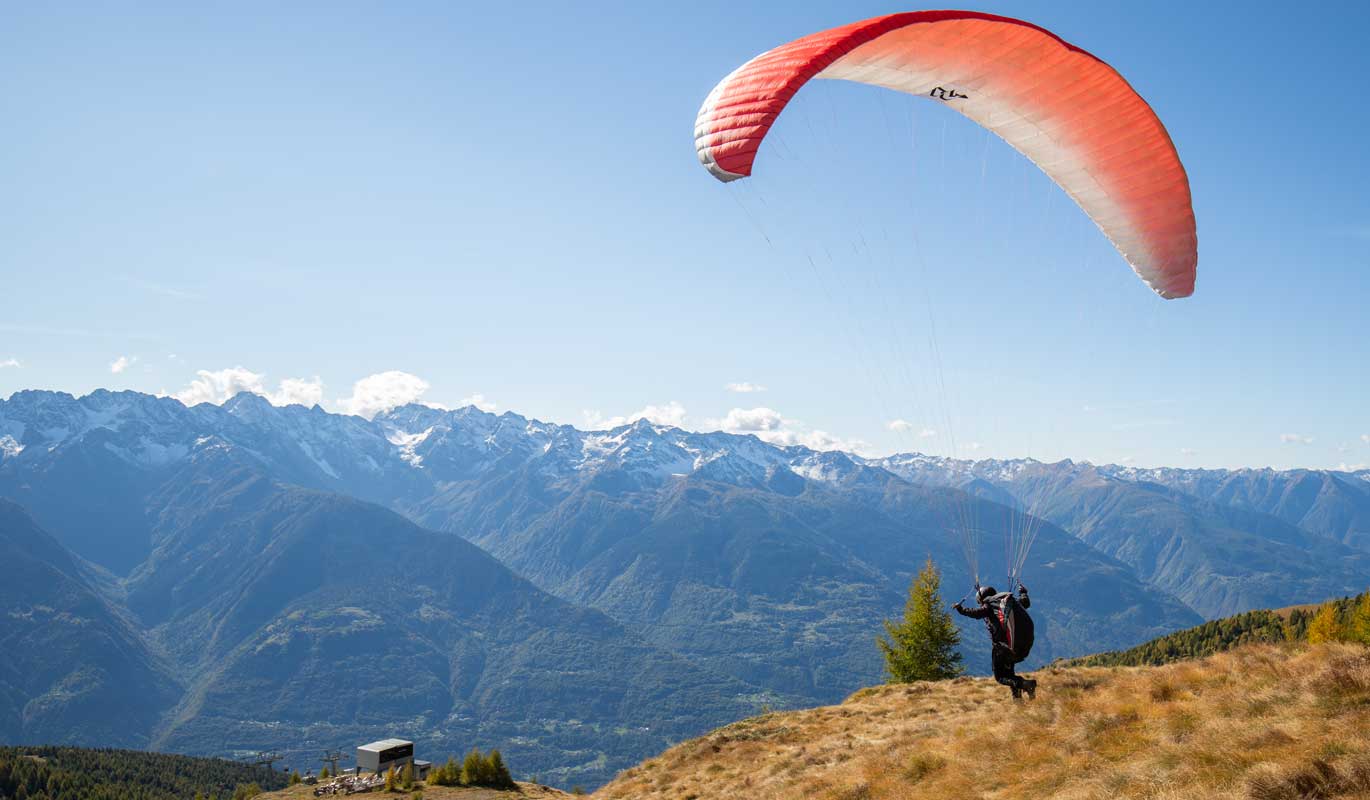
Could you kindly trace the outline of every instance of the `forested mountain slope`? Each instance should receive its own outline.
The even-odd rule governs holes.
[[[108,746],[146,746],[154,723],[180,693],[170,671],[121,610],[101,596],[91,583],[90,569],[46,533],[17,505],[0,499],[0,654],[0,741],[63,743]]]

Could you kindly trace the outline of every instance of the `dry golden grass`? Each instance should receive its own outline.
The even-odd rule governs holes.
[[[454,787],[418,786],[412,791],[387,793],[383,791],[354,795],[375,800],[408,800],[421,790],[423,800],[567,800],[573,796],[550,787],[520,782],[517,789],[504,791],[491,789]],[[293,787],[260,795],[261,800],[314,800],[313,791],[314,787],[301,784]]]
[[[1035,703],[1013,704],[1005,687],[980,678],[864,689],[837,706],[770,714],[744,720],[678,746],[623,773],[593,796],[601,800],[913,800],[918,798],[1106,800],[1143,797],[1153,800],[1370,798],[1370,649],[1355,644],[1294,648],[1251,646],[1201,660],[1158,667],[1048,669],[1035,674],[1041,683]]]

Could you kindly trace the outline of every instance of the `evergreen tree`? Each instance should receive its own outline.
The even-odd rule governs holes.
[[[943,604],[940,592],[940,573],[929,555],[923,568],[911,585],[902,620],[898,624],[886,619],[884,626],[888,639],[878,638],[877,643],[884,656],[890,683],[905,683],[922,680],[940,680],[955,677],[963,672],[960,653],[955,649],[959,643],[959,633]]]
[[[487,760],[490,786],[497,788],[513,788],[515,784],[509,771],[502,758],[501,752],[497,749],[492,749]]]
[[[384,790],[388,792],[393,792],[396,787],[397,776],[393,765],[388,768],[384,783]]]
[[[1350,638],[1363,644],[1370,645],[1370,591],[1361,596],[1351,612],[1348,627]]]
[[[1294,609],[1289,614],[1282,627],[1285,641],[1292,642],[1302,641],[1306,638],[1309,616],[1306,612],[1300,609]]]
[[[331,777],[328,766],[324,766],[320,774],[320,780],[325,780]]]
[[[413,768],[412,763],[407,762],[400,774],[400,787],[406,791],[411,790],[414,784]]]
[[[484,759],[477,748],[473,748],[465,757],[462,768],[460,781],[461,785],[472,786],[481,785],[484,774]]]
[[[297,770],[292,772],[289,780],[289,785],[296,785],[302,782],[302,778]]]
[[[1334,603],[1327,603],[1320,607],[1309,624],[1307,633],[1308,643],[1313,644],[1339,641],[1344,638],[1344,629],[1338,618],[1337,607]]]

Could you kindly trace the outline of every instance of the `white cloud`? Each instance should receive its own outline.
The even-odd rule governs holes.
[[[974,442],[974,441],[967,444],[966,448],[972,451],[977,451],[983,448],[983,444],[979,442]]]
[[[725,386],[725,390],[736,393],[757,393],[767,391],[765,386],[748,382],[741,382],[739,383],[730,383]]]
[[[288,378],[280,381],[276,392],[268,391],[263,375],[239,366],[215,371],[199,370],[196,377],[184,390],[170,395],[188,406],[204,403],[222,404],[240,392],[250,392],[265,397],[272,405],[281,406],[295,404],[310,406],[322,403],[324,387],[320,378]]]
[[[800,421],[784,417],[780,412],[765,406],[751,409],[734,408],[721,420],[706,420],[706,426],[716,428],[728,433],[753,435],[772,444],[783,446],[801,445],[816,450],[841,450],[860,453],[870,450],[868,444],[859,440],[846,440],[821,430],[810,428]]]
[[[887,423],[887,428],[893,431],[904,433],[913,431],[916,427],[913,423],[903,419],[896,419]],[[927,439],[937,436],[937,430],[927,427],[923,427],[917,431],[918,438]]]
[[[1185,447],[1187,448],[1180,448],[1180,454],[1186,456],[1192,456],[1197,455],[1198,451],[1195,449]]]
[[[587,410],[583,414],[587,428],[595,430],[605,430],[618,427],[644,419],[655,425],[678,427],[684,426],[687,416],[686,409],[678,401],[671,401],[663,405],[648,405],[633,414],[625,416],[604,417],[600,412]]]
[[[678,427],[684,424],[686,417],[686,409],[678,402],[672,401],[663,406],[649,405],[634,415],[630,422],[639,419],[645,419],[654,424]]]
[[[122,355],[110,364],[109,369],[112,374],[120,374],[124,372],[138,360],[137,356],[130,357]]]
[[[22,365],[17,359],[13,358],[2,360],[0,360],[0,369],[7,368],[20,368]]]
[[[1360,438],[1363,443],[1370,444],[1370,434],[1363,434]]]
[[[369,419],[379,414],[397,407],[412,403],[418,403],[430,387],[428,382],[412,374],[396,370],[392,370],[372,375],[355,382],[351,397],[338,399],[338,405],[344,412]]]
[[[1127,465],[1132,463],[1136,460],[1134,456],[1125,456],[1121,458],[1116,462],[1122,465]]]
[[[279,406],[297,404],[309,407],[323,404],[324,386],[319,376],[311,379],[289,378],[280,381],[279,390],[276,394],[267,396],[271,403]]]
[[[1280,441],[1283,443],[1306,444],[1304,445],[1312,444],[1314,440],[1312,437],[1308,437],[1292,433],[1280,434]]]
[[[489,400],[481,393],[475,393],[461,400],[458,404],[458,407],[473,406],[481,411],[489,413],[497,410],[497,404]]]
[[[785,430],[772,437],[773,442],[779,444],[796,444],[820,451],[838,450],[867,456],[872,452],[869,444],[861,440],[839,438],[823,430],[813,429],[811,430]]]
[[[1337,471],[1350,472],[1359,472],[1365,470],[1370,470],[1370,463],[1361,463],[1349,464],[1345,462],[1341,462],[1336,468]]]
[[[247,391],[266,396],[265,387],[262,380],[264,376],[239,366],[216,371],[198,370],[196,379],[185,389],[172,395],[186,405],[191,406],[203,403],[221,404],[240,392]]]
[[[754,433],[778,431],[786,424],[786,420],[778,411],[765,407],[759,407],[751,409],[735,408],[729,411],[726,417],[720,422],[719,427],[723,430],[730,433]]]

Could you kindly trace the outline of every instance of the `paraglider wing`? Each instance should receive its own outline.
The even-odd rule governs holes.
[[[839,79],[884,87],[943,103],[995,133],[1034,162],[1076,201],[1151,288],[1165,298],[1186,297],[1193,293],[1197,260],[1197,240],[1188,179],[1171,139],[1152,109],[1111,66],[1039,27],[1015,19],[967,11],[923,11],[878,17],[810,35],[757,56],[726,77],[707,97],[696,120],[695,137],[699,159],[715,177],[725,182],[749,176],[760,144],[791,97],[812,78]]]

